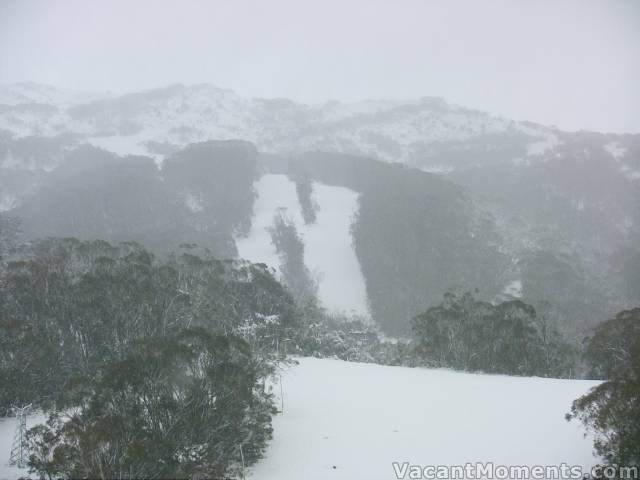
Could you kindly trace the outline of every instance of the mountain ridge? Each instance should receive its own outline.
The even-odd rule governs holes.
[[[330,102],[317,106],[300,104],[287,99],[248,99],[210,85],[177,85],[69,106],[26,104],[0,106],[0,209],[25,216],[32,235],[100,235],[117,240],[134,237],[155,248],[167,247],[172,239],[207,244],[225,256],[236,255],[233,228],[249,229],[255,182],[265,173],[277,173],[322,184],[348,188],[360,195],[359,218],[351,229],[375,317],[397,331],[395,319],[403,322],[439,298],[443,290],[459,282],[471,289],[481,285],[492,296],[512,285],[527,298],[552,301],[557,319],[582,327],[640,301],[640,135],[612,135],[586,132],[570,133],[528,122],[516,122],[448,104],[432,97],[412,102],[368,101],[352,104]],[[243,158],[245,147],[214,154],[201,146],[233,139],[250,143],[253,157],[234,192],[219,178],[237,167],[232,159]],[[115,154],[114,167],[67,184],[59,171],[71,157],[76,167],[101,156],[95,148]],[[105,199],[124,186],[116,204],[99,205],[91,195],[83,203],[94,212],[77,211],[72,219],[78,201],[66,193],[69,186],[87,194],[83,182],[101,188]],[[192,163],[178,167],[174,160],[198,152]],[[128,208],[123,199],[146,204],[148,210]],[[59,203],[56,223],[50,222],[52,199]],[[238,209],[220,209],[215,205],[230,205],[240,192]],[[106,174],[117,183],[110,187],[98,181]],[[95,214],[105,217],[103,226],[95,230]],[[132,174],[141,184],[135,186],[125,177]],[[553,289],[547,278],[562,279]],[[76,225],[67,233],[60,225]],[[128,157],[149,158],[133,163]],[[95,149],[79,149],[85,143]],[[172,179],[164,185],[158,178]]]

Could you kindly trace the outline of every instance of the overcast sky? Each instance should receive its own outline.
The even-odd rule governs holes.
[[[212,83],[248,96],[286,97],[305,102],[320,102],[330,99],[347,100],[441,96],[448,101],[516,119],[525,119],[569,129],[640,132],[640,0],[485,0],[481,1],[377,0],[246,0],[210,1],[114,0],[0,0],[0,82],[33,81],[65,87],[121,92],[161,86],[172,83]]]

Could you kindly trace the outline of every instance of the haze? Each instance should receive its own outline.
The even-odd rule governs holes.
[[[334,99],[350,101],[368,98],[412,98],[437,95],[451,102],[520,120],[529,120],[570,130],[585,129],[610,132],[640,132],[640,3],[636,1],[549,1],[527,2],[490,0],[485,2],[355,0],[350,2],[282,0],[261,1],[131,1],[113,0],[108,2],[5,0],[0,5],[0,83],[32,81],[72,88],[121,92],[152,88],[178,82],[187,84],[207,82],[254,97],[286,97],[312,103]]]

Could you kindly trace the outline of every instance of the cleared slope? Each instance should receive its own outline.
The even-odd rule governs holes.
[[[573,400],[584,393],[597,382],[468,374],[442,370],[415,369],[343,362],[338,360],[302,358],[298,366],[286,369],[282,375],[284,395],[284,413],[274,418],[274,438],[263,460],[252,469],[252,478],[259,480],[396,479],[392,466],[393,461],[422,465],[463,465],[467,462],[493,462],[497,465],[559,465],[564,462],[570,465],[590,466],[597,462],[592,456],[591,438],[584,438],[580,427],[563,419]]]
[[[280,211],[295,224],[298,233],[305,244],[304,264],[318,281],[318,296],[321,303],[328,310],[364,316],[368,316],[368,307],[364,279],[353,247],[350,229],[353,215],[358,211],[358,194],[350,189],[313,183],[314,199],[319,207],[315,223],[307,225],[304,222],[294,183],[285,175],[268,174],[261,177],[254,185],[257,195],[254,205],[251,229],[247,237],[236,239],[236,244],[240,257],[256,262],[262,262],[274,268],[279,272],[281,261],[272,242],[269,230],[274,224],[274,216]]]

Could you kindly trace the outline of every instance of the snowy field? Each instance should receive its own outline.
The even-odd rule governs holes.
[[[592,440],[584,437],[581,427],[575,422],[567,423],[564,418],[573,400],[586,392],[598,382],[467,374],[443,370],[416,369],[344,362],[336,360],[303,358],[298,366],[288,368],[282,375],[284,395],[284,414],[274,417],[274,437],[263,460],[254,466],[250,478],[254,480],[383,480],[396,478],[392,465],[394,461],[420,465],[463,465],[467,462],[492,462],[496,465],[579,465],[586,467],[597,463],[592,454]]]
[[[305,226],[294,183],[285,175],[268,174],[261,177],[254,185],[257,195],[254,206],[251,230],[246,238],[235,239],[240,257],[255,262],[262,262],[274,268],[279,272],[280,259],[273,244],[268,229],[274,225],[274,217],[278,211],[284,211],[286,217],[294,222],[297,230],[305,245],[304,258],[305,265],[318,281],[318,296],[321,303],[327,310],[368,317],[368,310],[365,283],[352,243],[350,228],[354,215],[358,209],[358,194],[350,189],[313,183],[313,198],[319,207],[316,222]]]
[[[8,465],[13,440],[17,425],[17,419],[13,417],[5,418],[0,418],[0,480],[13,480],[23,476],[27,476],[28,469],[20,469],[14,466]],[[27,418],[27,428],[30,428],[47,420],[43,415],[35,415]]]
[[[274,437],[263,459],[248,472],[250,480],[384,480],[396,478],[392,466],[394,461],[420,465],[456,465],[468,462],[492,462],[496,465],[579,465],[586,467],[595,463],[590,438],[584,438],[580,426],[574,422],[568,423],[563,419],[572,401],[598,382],[466,374],[445,370],[417,369],[344,362],[339,360],[303,358],[298,366],[286,367],[282,374],[284,397],[284,413],[274,417]],[[0,479],[15,479],[27,471],[6,466],[16,422],[11,419],[0,419]],[[42,417],[31,417],[28,426],[33,426]]]

